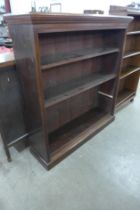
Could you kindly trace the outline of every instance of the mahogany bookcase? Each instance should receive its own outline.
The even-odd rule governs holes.
[[[117,85],[124,40],[126,29],[129,23],[134,18],[128,17],[94,16],[85,15],[55,14],[32,13],[27,15],[7,16],[6,20],[9,26],[10,32],[14,42],[14,49],[18,74],[20,79],[24,100],[24,115],[27,132],[30,134],[31,151],[38,160],[48,169],[57,163],[111,122],[114,118],[114,112],[115,106]]]
[[[125,39],[122,60],[121,70],[119,78],[118,91],[116,103],[116,110],[120,109],[122,107],[130,102],[134,100],[134,98],[136,95],[138,85],[140,74],[140,11],[136,9],[132,9],[127,7],[115,6],[111,6],[110,9],[110,14],[116,15],[120,15],[133,16],[134,18],[130,25],[128,27]]]

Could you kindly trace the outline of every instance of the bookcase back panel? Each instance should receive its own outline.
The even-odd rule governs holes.
[[[103,36],[102,36],[104,44],[104,47],[115,47],[120,48],[121,41],[120,37],[121,37],[123,33],[124,35],[124,31],[120,29],[121,30],[107,30],[103,32]]]
[[[119,92],[124,92],[122,91],[129,90],[134,92],[136,91],[139,80],[140,75],[140,71],[136,72],[126,78],[125,78],[121,80],[120,79]]]
[[[69,99],[64,101],[64,102],[57,104],[48,108],[47,107],[47,112],[48,130],[49,132],[53,131],[67,123],[72,120],[78,117],[89,110],[94,108],[98,105],[97,94],[97,90],[96,88],[89,91],[87,91]]]
[[[80,117],[66,124],[59,129],[58,129],[53,132],[49,133],[48,137],[49,141],[50,148],[50,152],[52,155],[57,153],[59,150],[61,153],[61,149],[65,148],[65,145],[67,148],[67,145],[72,143],[72,139],[74,139],[76,144],[78,140],[81,136],[87,130],[91,129],[94,130],[96,126],[96,123],[100,121],[101,123],[101,119],[106,116],[106,113],[98,109],[93,109],[83,115],[79,116]],[[92,129],[91,127],[92,125]]]
[[[100,90],[101,91],[108,94],[112,94],[114,90],[114,80],[112,80],[110,81],[98,86],[98,87],[91,90],[86,93],[82,94],[78,99],[74,99],[77,105],[76,108],[74,105],[72,101],[68,100],[66,104],[61,104],[61,114],[59,109],[57,109],[58,107],[57,106],[55,111],[55,107],[48,110],[49,121],[47,122],[52,122],[52,125],[49,124],[49,128],[50,128],[48,137],[50,146],[50,150],[52,154],[54,152],[56,151],[64,145],[69,142],[73,135],[73,138],[85,129],[87,129],[97,121],[107,114],[111,114],[112,106],[113,102],[112,99],[100,94]],[[56,111],[60,113],[52,119],[53,114],[54,114]],[[56,123],[56,127],[54,127],[54,123]],[[58,122],[55,122],[57,118]],[[76,112],[78,112],[78,116],[77,114]],[[62,122],[60,125],[60,121]],[[53,129],[50,127],[51,125]],[[65,123],[64,121],[65,118]]]
[[[110,81],[105,83],[89,90],[76,96],[70,98],[60,103],[50,107],[46,109],[47,115],[48,127],[48,131],[51,132],[61,127],[65,124],[74,119],[84,114],[85,113],[98,107],[99,108],[104,112],[111,112],[111,109],[113,98],[109,98],[101,94],[103,93],[107,94],[111,96],[113,95],[114,87],[114,79]]]
[[[128,52],[136,50],[136,47],[137,43],[135,37],[136,36],[127,36],[126,40],[127,44],[126,46],[125,44],[125,53],[129,53]]]
[[[63,53],[71,53],[76,50],[83,50],[89,48],[102,48],[103,46],[103,41],[102,36],[100,33],[96,32],[87,32],[89,33],[83,32],[69,32],[64,33],[53,33],[45,35],[40,35],[40,47],[42,58],[43,63],[46,63],[47,59],[51,59],[51,57],[59,54],[60,53],[63,57]]]
[[[104,83],[103,84],[99,86],[98,93],[99,94],[98,101],[98,107],[104,112],[106,112],[111,113],[113,102],[113,97],[115,89],[115,79],[113,79],[109,81]]]
[[[100,91],[101,91],[108,94],[108,95],[113,96],[114,92],[115,84],[114,86],[115,82],[115,79],[113,79],[109,81],[104,83],[103,84],[98,87],[100,87]]]
[[[125,53],[133,51],[139,51],[140,49],[140,41],[139,43],[140,38],[140,34],[136,34],[136,35],[127,36],[126,41],[127,44],[125,46]]]
[[[135,65],[140,67],[140,55],[139,55],[132,57],[132,63]]]
[[[44,71],[42,77],[43,75],[43,80],[45,95],[46,99],[47,99],[54,96],[59,94],[62,92],[66,91],[75,87],[78,83],[78,81],[82,80],[86,77],[88,77],[92,75],[92,74],[100,71],[101,65],[100,59],[94,59],[93,61],[91,60],[84,61],[71,64],[60,67],[54,68],[47,71]]]
[[[136,50],[140,51],[140,34],[134,36],[135,40],[135,50]],[[139,23],[140,25],[140,22]]]
[[[138,16],[131,15],[129,16],[133,16],[135,19],[129,24],[128,31],[139,31],[140,29],[140,17]]]
[[[101,49],[117,47],[119,46],[119,42],[118,38],[116,38],[121,31],[110,30],[104,31],[100,30],[102,31],[83,31],[77,32],[79,31],[73,32],[68,32],[41,34],[39,36],[40,49],[41,57],[41,61],[42,65],[52,63],[57,60],[65,59],[67,57],[72,58],[70,57],[74,57],[78,54],[83,53],[90,49],[94,51],[93,52],[97,49]]]
[[[140,55],[135,55],[137,56],[133,56],[123,60],[122,71],[122,72],[127,71],[128,68],[130,67],[135,68],[136,67],[140,67]]]
[[[93,79],[93,83],[94,82],[94,78],[97,79],[98,75],[102,76],[110,74],[116,74],[116,70],[115,65],[117,53],[113,53],[115,54],[108,55],[86,60],[67,65],[64,65],[60,67],[53,68],[49,69],[51,70],[43,71],[42,76],[44,91],[45,98],[46,100],[73,89],[83,84],[83,85]],[[109,61],[112,60],[112,62]]]
[[[136,92],[137,87],[139,80],[140,75],[140,71],[133,73],[132,75],[128,77],[125,84],[127,89],[129,89],[135,92]]]
[[[102,58],[100,72],[104,74],[104,73],[108,74],[112,73],[117,74],[116,64],[117,64],[118,53],[114,53],[114,54],[107,55],[102,57],[101,60]],[[109,61],[111,60],[112,62]]]

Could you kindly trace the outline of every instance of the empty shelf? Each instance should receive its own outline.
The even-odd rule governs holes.
[[[74,147],[85,139],[85,135],[88,136],[89,136],[98,130],[98,126],[101,127],[102,127],[102,123],[104,123],[104,120],[108,120],[111,115],[107,113],[99,108],[95,108],[95,109],[89,111],[78,118],[74,120],[57,130],[49,134],[50,149],[52,154],[58,153],[58,150],[62,150],[67,148],[69,149],[72,147]],[[104,119],[104,117],[108,117],[106,118]]]
[[[50,91],[51,98],[50,96],[47,100],[46,98],[45,107],[47,108],[58,103],[63,101],[69,98],[77,95],[81,93],[97,86],[103,83],[115,78],[117,76],[113,73],[109,74],[94,73],[94,74],[89,76],[82,79],[76,80],[73,82],[69,82],[69,84],[64,84],[61,86],[60,86],[53,88],[52,93]]]
[[[125,89],[119,93],[117,99],[117,101],[116,105],[119,106],[127,100],[128,100],[133,96],[135,95],[135,92],[131,90]]]
[[[121,74],[120,79],[122,79],[140,70],[140,67],[135,66],[131,65],[129,66],[124,69],[123,69]]]
[[[88,59],[96,57],[119,52],[119,49],[117,48],[100,48],[95,50],[91,49],[86,49],[74,51],[70,53],[59,53],[59,55],[46,56],[46,57],[42,59],[42,62],[43,64],[41,68],[42,70],[46,70],[52,68],[67,64],[77,62],[79,61]]]

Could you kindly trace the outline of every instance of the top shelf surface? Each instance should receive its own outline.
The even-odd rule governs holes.
[[[95,24],[95,25],[97,29],[99,24],[101,28],[104,28],[104,25],[108,26],[106,27],[111,26],[108,28],[126,28],[130,21],[132,21],[133,17],[120,16],[116,17],[117,16],[99,15],[92,15],[82,14],[62,13],[42,13],[37,12],[33,13],[18,15],[7,15],[4,17],[7,22],[11,24],[47,24],[52,23],[50,24],[63,23],[88,23]]]
[[[119,50],[118,48],[100,48],[95,50],[91,49],[87,49],[77,50],[70,53],[62,53],[57,55],[53,55],[47,56],[42,59],[42,63],[47,63],[43,65],[42,65],[41,69],[44,70],[45,70],[56,67],[67,64],[77,62],[79,61],[88,59],[100,56],[107,55],[112,53],[116,53],[120,51]]]

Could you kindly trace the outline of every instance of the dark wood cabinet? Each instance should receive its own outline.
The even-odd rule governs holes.
[[[20,85],[17,75],[17,71],[14,59],[13,53],[4,53],[0,55],[0,131],[8,161],[12,160],[11,159],[9,148],[22,140],[27,136],[24,122],[23,115],[22,97]]]
[[[117,110],[129,102],[133,100],[136,94],[138,84],[140,75],[140,14],[139,10],[125,7],[115,6],[111,6],[110,9],[110,14],[118,15],[122,15],[133,16],[134,18],[127,30],[124,46],[121,69],[119,80],[118,92],[116,104],[116,110]]]
[[[125,31],[132,18],[128,17],[117,17],[74,15],[50,15],[36,13],[38,14],[32,14],[6,17],[10,30],[11,35],[14,41],[14,49],[17,67],[23,93],[25,110],[24,115],[28,133],[30,133],[31,151],[36,157],[46,168],[50,168],[99,131],[114,119],[114,113],[116,94],[116,90],[122,54]]]

